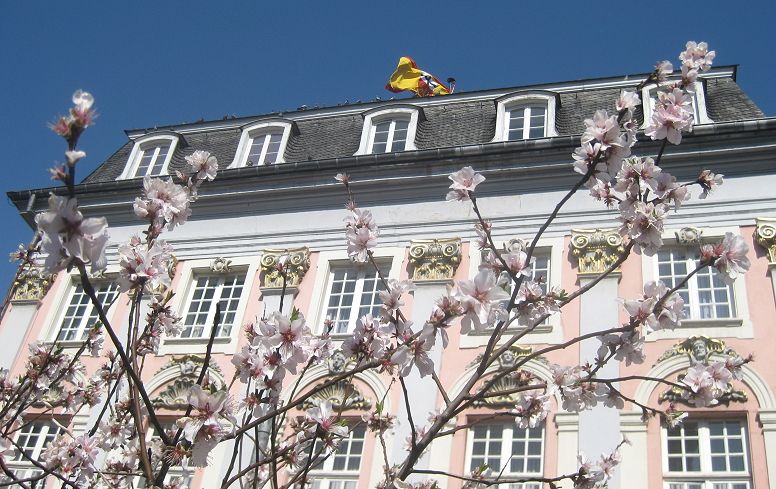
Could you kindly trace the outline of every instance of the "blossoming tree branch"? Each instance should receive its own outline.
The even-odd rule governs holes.
[[[310,471],[324,463],[359,423],[374,433],[379,442],[384,476],[381,488],[431,488],[440,477],[461,479],[470,488],[503,483],[544,482],[551,487],[600,488],[606,485],[620,459],[617,445],[599,460],[582,460],[577,471],[552,477],[508,478],[484,465],[466,473],[415,468],[432,443],[481,421],[457,424],[456,417],[486,397],[512,395],[518,400],[503,413],[522,428],[538,426],[550,412],[552,396],[560,395],[563,410],[577,413],[601,404],[619,410],[626,401],[638,405],[647,420],[656,416],[673,426],[685,416],[672,405],[662,410],[623,395],[619,385],[635,378],[608,378],[602,368],[610,362],[643,363],[645,336],[681,325],[685,302],[677,292],[697,271],[710,266],[728,284],[750,268],[744,239],[729,233],[716,245],[701,245],[699,265],[672,288],[660,281],[646,282],[641,295],[621,301],[630,320],[619,327],[601,330],[534,351],[491,376],[488,369],[544,321],[594,287],[634,253],[653,256],[661,246],[663,228],[672,208],[678,212],[696,185],[703,200],[722,180],[722,176],[704,170],[695,181],[681,182],[659,167],[668,142],[676,146],[692,128],[691,92],[699,72],[709,70],[715,53],[691,41],[681,56],[681,81],[666,83],[674,67],[665,60],[633,91],[622,90],[614,115],[600,109],[586,121],[580,147],[571,155],[579,180],[560,201],[525,250],[505,251],[496,247],[486,209],[478,204],[476,189],[486,178],[469,166],[451,174],[448,201],[467,201],[476,215],[477,246],[488,256],[475,277],[448,287],[428,318],[406,318],[403,299],[416,288],[412,282],[386,279],[374,254],[380,233],[371,211],[357,206],[357,184],[343,173],[336,176],[348,193],[345,240],[350,258],[374,266],[383,285],[381,315],[359,317],[353,334],[340,345],[347,367],[311,390],[303,388],[309,368],[335,355],[331,319],[315,335],[298,309],[287,316],[275,311],[245,327],[247,344],[233,358],[234,371],[229,385],[218,384],[207,373],[220,320],[216,312],[202,369],[188,396],[188,408],[171,429],[162,423],[143,380],[146,355],[159,353],[161,339],[180,336],[183,324],[170,305],[172,248],[161,236],[186,223],[202,184],[217,177],[217,157],[200,150],[186,158],[192,171],[173,178],[146,178],[133,210],[148,228],[119,246],[118,288],[130,298],[130,325],[126,338],[120,338],[91,282],[92,273],[106,268],[107,219],[82,216],[74,187],[77,162],[86,155],[76,145],[94,117],[92,96],[80,90],[74,94],[71,112],[51,125],[67,142],[66,164],[53,168],[53,178],[65,184],[68,196],[50,195],[49,210],[38,215],[35,240],[12,255],[21,260],[20,271],[41,259],[48,273],[74,269],[100,317],[72,355],[57,344],[32,343],[24,377],[0,377],[0,484],[32,488],[51,477],[64,487],[158,487],[184,489],[183,477],[167,478],[170,469],[184,472],[207,465],[210,452],[223,443],[231,456],[220,487],[304,488],[311,484]],[[583,187],[605,206],[619,211],[620,234],[627,242],[621,255],[598,277],[575,290],[547,289],[533,271],[537,242],[571,197]],[[357,423],[344,421],[342,409],[325,401],[309,404],[320,391],[372,369],[403,392],[408,420],[386,411],[383,399]],[[692,366],[683,380],[650,379],[678,389],[687,401],[697,406],[713,406],[751,358],[731,357],[727,362]],[[437,376],[430,350],[447,347],[450,335],[485,334],[490,337],[475,369],[455,393]],[[16,436],[30,422],[95,408],[99,411],[84,434],[74,433],[67,427],[47,445],[39,461],[22,450]],[[529,361],[584,341],[601,343],[596,356],[579,365],[550,365],[552,382],[543,381],[523,368]],[[641,104],[641,87],[659,83],[658,99],[645,135],[663,143],[656,156],[633,155],[638,130],[633,111]],[[444,404],[427,419],[414,419],[405,381],[412,371],[432,379]],[[404,458],[396,459],[386,450],[386,438],[398,421],[410,427]],[[19,453],[40,472],[21,479],[6,464],[11,456]],[[38,407],[53,388],[64,390],[64,406]],[[90,373],[80,361],[83,355],[102,356],[104,364]],[[516,381],[509,392],[497,389],[504,377]],[[280,259],[277,272],[286,280],[287,263]],[[419,483],[412,473],[427,477]]]

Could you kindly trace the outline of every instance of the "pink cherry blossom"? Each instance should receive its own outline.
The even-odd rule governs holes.
[[[217,159],[208,152],[207,151],[197,150],[191,155],[185,158],[196,174],[196,179],[203,180],[213,181],[217,174],[218,166]]]
[[[469,196],[469,192],[473,192],[478,184],[484,181],[485,177],[473,170],[472,167],[464,167],[464,168],[449,175],[449,179],[453,182],[449,188],[452,189],[447,196],[447,200],[468,200]]]
[[[41,251],[48,254],[45,263],[46,270],[52,273],[72,266],[75,259],[87,264],[91,263],[92,272],[103,269],[107,264],[105,250],[109,238],[107,234],[107,221],[104,217],[96,218],[84,218],[77,205],[77,200],[55,195],[51,193],[49,200],[49,210],[35,217],[42,240]]]
[[[686,50],[680,54],[679,58],[686,67],[693,69],[699,69],[704,72],[710,70],[715,55],[715,51],[708,51],[708,46],[706,42],[702,42],[697,44],[693,41],[691,41],[686,44]]]

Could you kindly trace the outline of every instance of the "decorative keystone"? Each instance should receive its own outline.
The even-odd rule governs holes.
[[[210,268],[212,272],[219,274],[225,274],[231,272],[231,260],[228,260],[222,257],[218,257],[211,263]]]
[[[687,245],[688,244],[701,244],[702,230],[698,228],[694,227],[686,227],[675,233],[676,237],[678,243]]]
[[[261,266],[264,273],[264,280],[263,287],[268,288],[283,287],[283,274],[280,272],[284,271],[286,276],[286,287],[294,287],[298,286],[309,268],[310,256],[309,248],[303,247],[292,249],[265,249],[261,259]]]
[[[414,268],[413,281],[419,281],[452,279],[455,272],[461,260],[461,238],[447,238],[449,239],[410,240],[409,260]]]
[[[622,238],[618,232],[618,228],[604,230],[600,229],[592,230],[571,229],[572,235],[571,242],[572,254],[578,258],[578,275],[596,275],[602,273],[616,261],[624,251]]]

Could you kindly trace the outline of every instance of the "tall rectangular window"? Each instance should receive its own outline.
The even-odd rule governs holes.
[[[508,140],[516,140],[545,137],[546,113],[546,108],[542,106],[526,106],[519,107],[509,110]]]
[[[69,304],[64,314],[56,340],[57,341],[82,340],[86,339],[89,330],[99,319],[98,311],[93,305],[79,282],[75,287]],[[106,309],[115,298],[118,292],[118,286],[113,281],[105,281],[93,283],[96,295]]]
[[[714,273],[715,269],[711,267],[705,267],[687,281],[689,282],[678,291],[685,303],[685,313],[687,319],[700,319],[731,318],[736,316],[734,304],[732,286],[728,286]],[[696,249],[678,248],[662,248],[657,255],[659,279],[663,281],[668,288],[672,288],[697,266],[699,259]]]
[[[751,489],[750,472],[747,449],[747,439],[744,421],[736,420],[711,420],[707,421],[686,421],[679,427],[666,429],[665,434],[666,445],[665,456],[667,470],[666,481],[668,489]]]
[[[342,441],[337,451],[324,460],[314,462],[310,474],[314,479],[312,489],[356,489],[364,448],[366,428],[362,425],[354,427]],[[319,440],[314,448],[314,453],[320,453],[322,446]]]
[[[540,477],[543,473],[544,441],[544,426],[524,429],[519,427],[514,423],[500,423],[498,424],[477,424],[469,430],[469,445],[468,449],[469,457],[468,469],[471,473],[483,465],[488,465],[493,475],[500,474],[504,476],[535,476]],[[540,489],[541,483],[526,483],[524,484],[504,484],[511,489]]]
[[[215,316],[216,304],[220,304],[221,317],[215,336],[229,336],[235,321],[237,310],[245,282],[245,273],[241,274],[211,275],[197,275],[193,285],[185,315],[181,337],[188,338],[196,338],[210,335],[210,329]]]
[[[332,267],[330,272],[326,303],[326,315],[334,321],[333,333],[345,333],[352,331],[357,319],[366,314],[371,314],[375,317],[379,317],[382,302],[378,293],[385,288],[376,271],[371,266]]]

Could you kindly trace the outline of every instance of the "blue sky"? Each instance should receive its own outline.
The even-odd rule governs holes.
[[[706,41],[717,53],[715,65],[739,64],[738,83],[767,116],[776,116],[776,97],[772,88],[776,54],[772,22],[776,15],[776,1],[593,2],[365,2],[220,2],[204,1],[172,2],[161,0],[150,2],[4,2],[0,10],[0,87],[2,127],[0,161],[5,177],[1,180],[2,192],[51,186],[47,169],[64,159],[65,142],[48,129],[46,124],[69,108],[71,94],[78,88],[94,94],[99,118],[84,135],[79,146],[88,156],[78,164],[81,179],[127,142],[124,130],[223,118],[226,113],[241,116],[291,110],[300,106],[391,97],[383,88],[401,56],[413,57],[421,68],[443,80],[451,76],[458,80],[457,88],[465,91],[648,72],[657,60],[668,59],[675,63],[687,40]],[[0,236],[0,251],[10,252],[33,235],[9,201],[0,210],[5,230]],[[0,289],[10,283],[15,267],[0,257]]]

